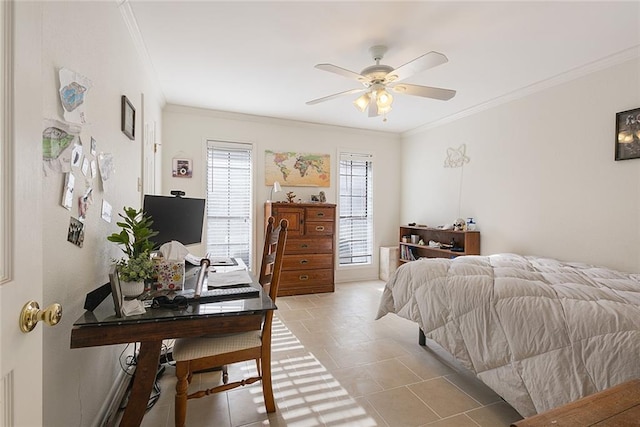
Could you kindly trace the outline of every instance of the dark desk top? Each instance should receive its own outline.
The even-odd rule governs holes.
[[[245,315],[273,310],[277,308],[270,298],[261,291],[259,297],[201,304],[192,302],[186,309],[148,308],[144,314],[122,317],[116,317],[112,298],[108,298],[92,312],[86,311],[72,326],[77,327],[82,327],[146,323],[171,322],[196,318],[204,318],[214,316],[222,316]]]
[[[93,311],[87,311],[74,323],[71,333],[71,348],[77,348],[137,342],[157,342],[161,340],[217,334],[241,332],[260,329],[266,312],[277,309],[276,306],[267,294],[263,292],[260,285],[256,281],[251,285],[261,290],[258,297],[209,303],[191,303],[186,309],[148,308],[144,314],[121,317],[115,315],[113,298],[108,297]],[[195,284],[195,276],[185,282],[187,289]]]

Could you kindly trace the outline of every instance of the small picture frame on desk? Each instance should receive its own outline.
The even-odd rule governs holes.
[[[115,313],[117,317],[122,317],[122,313],[123,297],[118,276],[116,267],[117,266],[113,265],[110,270],[109,275],[110,282],[112,295],[114,302]]]

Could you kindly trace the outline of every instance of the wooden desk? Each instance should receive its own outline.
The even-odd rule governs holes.
[[[268,295],[260,291],[260,297],[204,304],[194,303],[184,310],[150,309],[144,314],[120,318],[115,316],[112,297],[108,297],[103,303],[92,312],[86,312],[73,324],[70,348],[79,348],[139,342],[140,346],[132,389],[120,426],[139,426],[142,421],[153,386],[158,367],[163,340],[223,333],[241,332],[260,329],[263,318],[267,311],[276,309],[275,305]],[[260,288],[260,284],[254,283],[254,287]]]
[[[579,427],[588,426],[608,427],[635,426],[640,426],[640,379],[635,379],[580,399],[576,401],[537,415],[525,419],[512,424],[513,427],[531,427],[552,426],[556,427],[565,426]]]

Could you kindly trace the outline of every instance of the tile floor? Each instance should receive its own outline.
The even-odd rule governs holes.
[[[274,322],[272,372],[277,413],[265,414],[260,383],[188,402],[187,425],[191,427],[205,426],[228,427],[290,426],[301,427],[330,426],[374,426],[493,427],[506,426],[522,417],[488,388],[453,362],[447,354],[435,347],[421,347],[417,344],[419,328],[414,324],[391,314],[374,321],[384,283],[379,281],[338,284],[334,293],[279,298],[277,316]],[[159,400],[145,416],[142,427],[173,426],[174,367],[168,366],[160,380],[161,392]],[[219,371],[194,376],[193,388],[205,383],[213,385],[221,383]],[[231,365],[229,369],[230,381],[256,368],[254,363]]]

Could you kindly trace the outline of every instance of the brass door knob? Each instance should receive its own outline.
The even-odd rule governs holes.
[[[41,310],[37,302],[33,301],[30,301],[25,304],[21,311],[20,316],[19,323],[21,331],[25,333],[31,332],[39,321],[43,321],[49,325],[52,326],[56,325],[60,320],[62,316],[62,306],[57,303],[53,303],[43,310]]]

